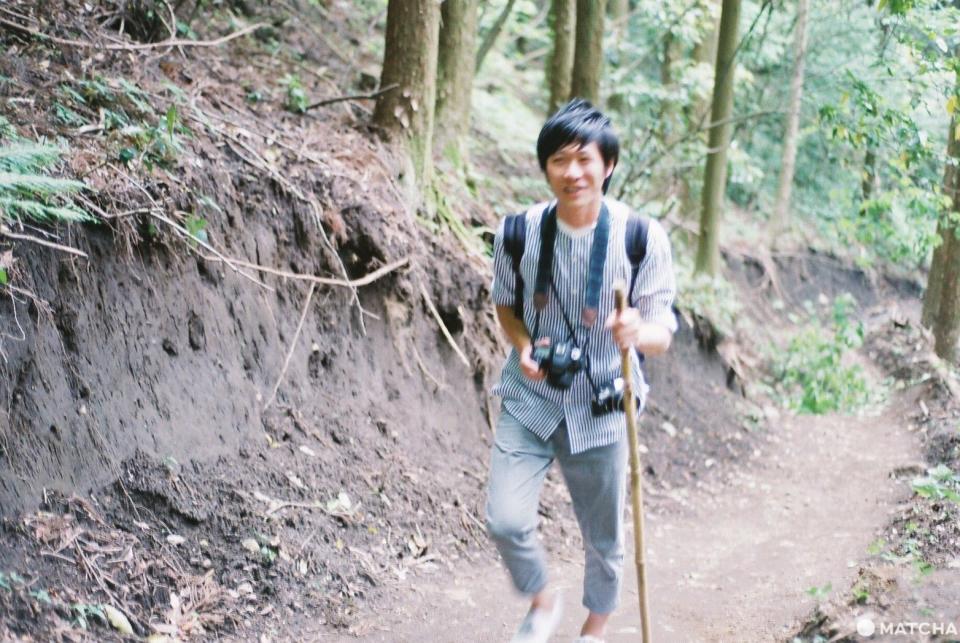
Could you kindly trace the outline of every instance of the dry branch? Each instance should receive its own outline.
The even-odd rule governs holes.
[[[364,94],[345,95],[322,100],[314,103],[307,106],[306,111],[323,106],[351,100],[366,100],[375,99],[384,94],[397,88],[398,84],[392,84],[375,92]]]
[[[305,319],[310,307],[311,301],[316,288],[316,283],[311,283],[301,314],[295,333],[290,343],[281,372],[272,390],[271,394],[263,408],[264,413],[267,410],[275,398],[279,388],[286,373],[293,353],[300,336]]]
[[[253,269],[289,279],[312,282],[316,284],[354,288],[367,285],[408,264],[409,258],[400,259],[384,266],[358,279],[348,280],[320,277],[312,275],[281,270],[260,265],[236,259],[227,259],[221,256],[205,256],[204,259],[211,261],[228,261],[240,266]]]
[[[421,293],[429,309],[440,327],[442,332],[450,345],[463,363],[468,369],[471,367],[470,363],[455,341],[450,332],[444,323],[433,303],[425,287],[421,281],[420,286]]]
[[[12,232],[6,225],[0,225],[0,234],[8,238],[19,240],[26,241],[72,254],[85,258],[89,258],[87,254],[75,248],[44,240],[34,236]]]
[[[159,48],[191,46],[196,47],[214,47],[243,36],[261,27],[267,26],[266,23],[257,23],[244,28],[217,39],[202,41],[195,40],[169,39],[155,43],[147,43],[127,44],[123,43],[107,44],[100,44],[84,41],[60,38],[46,34],[40,31],[0,17],[0,25],[4,25],[10,28],[54,43],[85,48],[133,51]]]

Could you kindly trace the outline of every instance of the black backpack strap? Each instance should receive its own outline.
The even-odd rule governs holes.
[[[645,217],[637,215],[631,215],[627,221],[625,240],[626,250],[631,266],[631,274],[630,287],[628,291],[628,305],[632,307],[635,303],[632,298],[633,291],[640,267],[646,255],[649,220]]]
[[[503,244],[504,250],[510,255],[515,276],[515,291],[514,312],[517,319],[523,322],[523,306],[524,284],[520,267],[525,247],[526,229],[526,212],[507,216],[504,221]]]

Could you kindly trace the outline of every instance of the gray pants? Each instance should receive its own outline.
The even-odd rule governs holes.
[[[544,551],[537,538],[539,496],[545,476],[554,459],[558,460],[571,497],[584,542],[585,558],[583,605],[592,612],[606,615],[616,609],[619,599],[623,562],[623,519],[626,490],[626,466],[628,451],[626,436],[616,443],[571,455],[565,422],[561,424],[548,441],[543,441],[503,409],[499,418],[495,441],[492,449],[486,513],[488,529],[509,571],[516,589],[524,595],[535,594],[545,587],[547,580]]]

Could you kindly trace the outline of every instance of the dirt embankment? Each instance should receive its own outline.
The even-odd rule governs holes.
[[[400,200],[389,153],[363,126],[363,110],[340,106],[306,117],[283,111],[283,89],[275,84],[284,56],[262,59],[264,39],[240,39],[223,49],[96,54],[79,47],[53,47],[16,30],[0,31],[3,114],[23,137],[64,137],[70,145],[65,174],[83,177],[91,188],[86,205],[104,216],[101,224],[58,230],[62,241],[87,254],[84,260],[28,243],[15,245],[14,291],[0,301],[4,359],[0,365],[0,494],[3,552],[0,556],[0,636],[79,637],[89,627],[106,636],[103,603],[124,611],[134,632],[197,635],[287,610],[314,609],[318,621],[348,622],[355,602],[383,580],[381,564],[402,574],[406,564],[468,538],[475,526],[455,509],[464,471],[479,471],[488,426],[486,390],[497,345],[487,305],[488,275],[450,236],[426,234]],[[151,125],[166,114],[175,106],[177,152],[161,166],[117,160],[129,142],[104,113]],[[56,23],[23,5],[31,27],[109,40],[87,8],[68,12]],[[358,288],[318,283],[308,309],[309,276],[356,280],[385,269],[383,276]],[[64,106],[90,122],[86,128],[57,119]],[[438,328],[439,316],[468,360],[463,363]],[[230,31],[227,21],[208,24],[210,38]],[[266,88],[275,93],[251,103],[250,88]],[[318,79],[306,88],[318,95],[331,90]],[[200,217],[203,235],[184,232]],[[308,34],[292,30],[301,45]]]

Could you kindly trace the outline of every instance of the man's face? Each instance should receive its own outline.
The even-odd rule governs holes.
[[[568,206],[583,206],[599,201],[602,197],[602,187],[604,180],[613,172],[613,164],[606,165],[596,141],[583,146],[574,143],[559,149],[547,159],[546,168],[547,180],[559,203]]]

